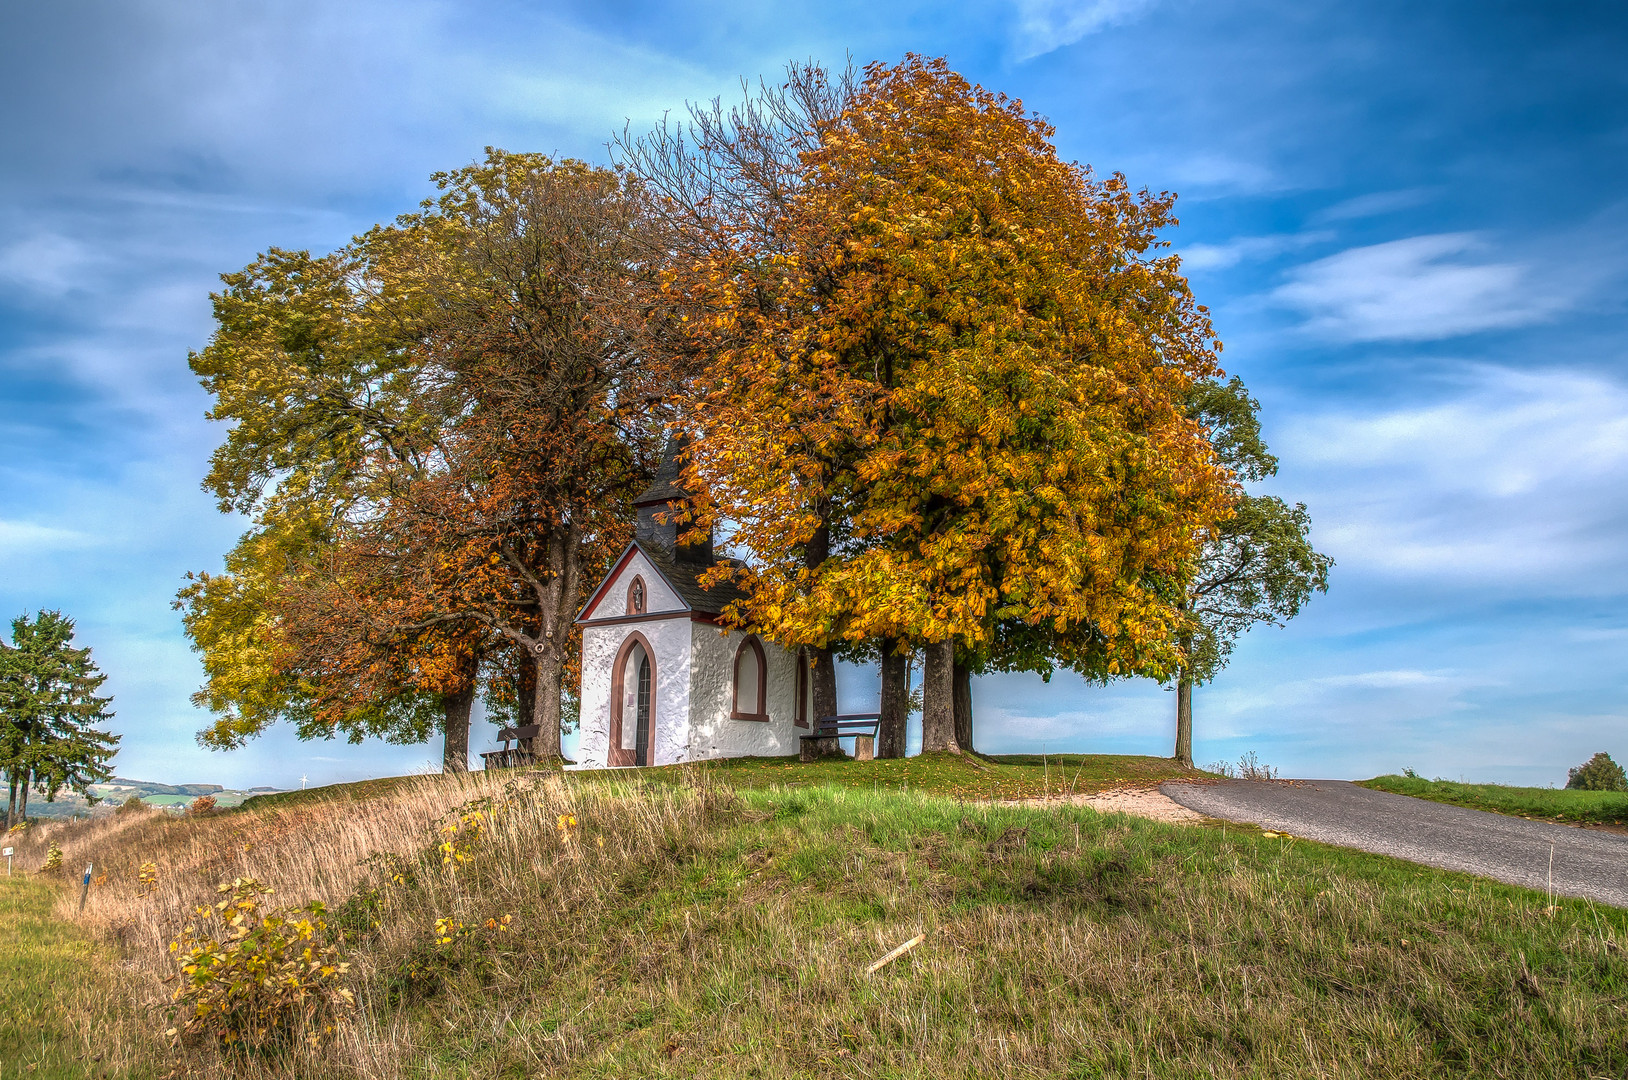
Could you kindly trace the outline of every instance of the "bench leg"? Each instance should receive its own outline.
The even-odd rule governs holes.
[[[861,734],[855,736],[854,760],[861,761],[869,761],[874,760],[874,736]]]
[[[838,737],[820,737],[818,738],[804,738],[800,740],[800,762],[810,763],[826,757],[846,757]]]

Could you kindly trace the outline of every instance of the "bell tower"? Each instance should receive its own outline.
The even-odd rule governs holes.
[[[635,540],[641,545],[652,549],[677,562],[701,566],[711,566],[715,560],[710,530],[706,539],[698,543],[679,545],[678,538],[681,531],[689,529],[690,525],[664,520],[675,511],[683,512],[689,506],[689,495],[678,483],[680,472],[680,459],[687,442],[677,434],[670,436],[651,486],[633,502],[637,513]]]

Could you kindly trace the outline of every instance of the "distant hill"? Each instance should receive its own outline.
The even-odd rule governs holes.
[[[105,783],[92,785],[90,791],[99,799],[99,805],[118,805],[134,795],[149,805],[179,809],[203,794],[213,796],[220,807],[234,807],[253,795],[273,793],[283,790],[269,786],[258,786],[247,789],[228,789],[218,784],[169,784],[115,777]],[[86,814],[95,809],[85,799],[75,794],[63,793],[53,802],[47,802],[37,796],[31,796],[29,804],[29,816],[51,819],[67,818]]]

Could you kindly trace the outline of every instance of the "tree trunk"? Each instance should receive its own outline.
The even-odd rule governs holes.
[[[817,648],[812,650],[814,663],[811,674],[813,722],[817,725],[821,718],[836,715],[838,711],[834,657],[830,648]],[[806,569],[816,571],[829,557],[830,541],[829,529],[823,524],[816,529],[804,548],[804,558]]]
[[[17,786],[15,774],[8,774],[8,783],[9,793],[6,826],[8,830],[16,821]]]
[[[889,638],[882,641],[880,716],[875,754],[878,759],[904,758],[906,753],[909,708],[909,658],[897,651],[899,641]]]
[[[953,705],[956,742],[961,749],[969,752],[973,750],[973,711],[970,668],[959,660],[954,663]]]
[[[1179,764],[1189,767],[1193,767],[1192,750],[1192,703],[1193,681],[1190,673],[1184,669],[1179,675],[1176,688],[1177,708],[1175,758]]]
[[[471,713],[476,689],[476,675],[478,671],[478,661],[470,656],[461,665],[460,684],[454,691],[443,696],[444,720],[443,773],[460,773],[468,771],[468,763]]]
[[[20,804],[18,814],[18,820],[27,820],[27,809],[30,789],[32,785],[32,770],[25,770],[20,793]]]
[[[833,651],[827,648],[812,649],[814,662],[811,673],[812,679],[812,697],[813,721],[817,725],[821,717],[837,715],[837,691]]]
[[[515,725],[520,726],[533,722],[536,713],[537,681],[536,665],[530,662],[529,653],[523,653],[515,677],[515,689],[517,704],[515,712]]]
[[[561,739],[561,701],[563,658],[552,642],[541,642],[534,648],[536,689],[534,697],[532,722],[539,727],[539,732],[531,743],[531,750],[538,763],[555,764],[562,760]]]
[[[939,751],[961,752],[957,742],[954,709],[954,640],[947,641],[927,644],[925,652],[924,682],[923,735],[922,749],[923,753]]]

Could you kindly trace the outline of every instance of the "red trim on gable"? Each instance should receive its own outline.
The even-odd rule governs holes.
[[[687,618],[698,621],[698,617],[689,611],[681,610],[633,615],[606,617],[598,619],[580,619],[577,624],[585,627],[615,625]]]
[[[610,586],[639,550],[636,542],[630,542],[601,583],[581,610],[574,621],[579,624],[590,620],[591,613],[603,599]],[[656,564],[647,559],[656,577],[660,579],[681,605],[679,612],[692,612],[693,610],[673,583]],[[707,615],[707,621],[717,621],[716,617]],[[647,583],[646,603],[648,608],[649,600]]]
[[[606,592],[637,551],[637,546],[630,542],[627,547],[586,603],[584,604],[575,621],[581,622],[588,618],[591,613],[603,598]]]

